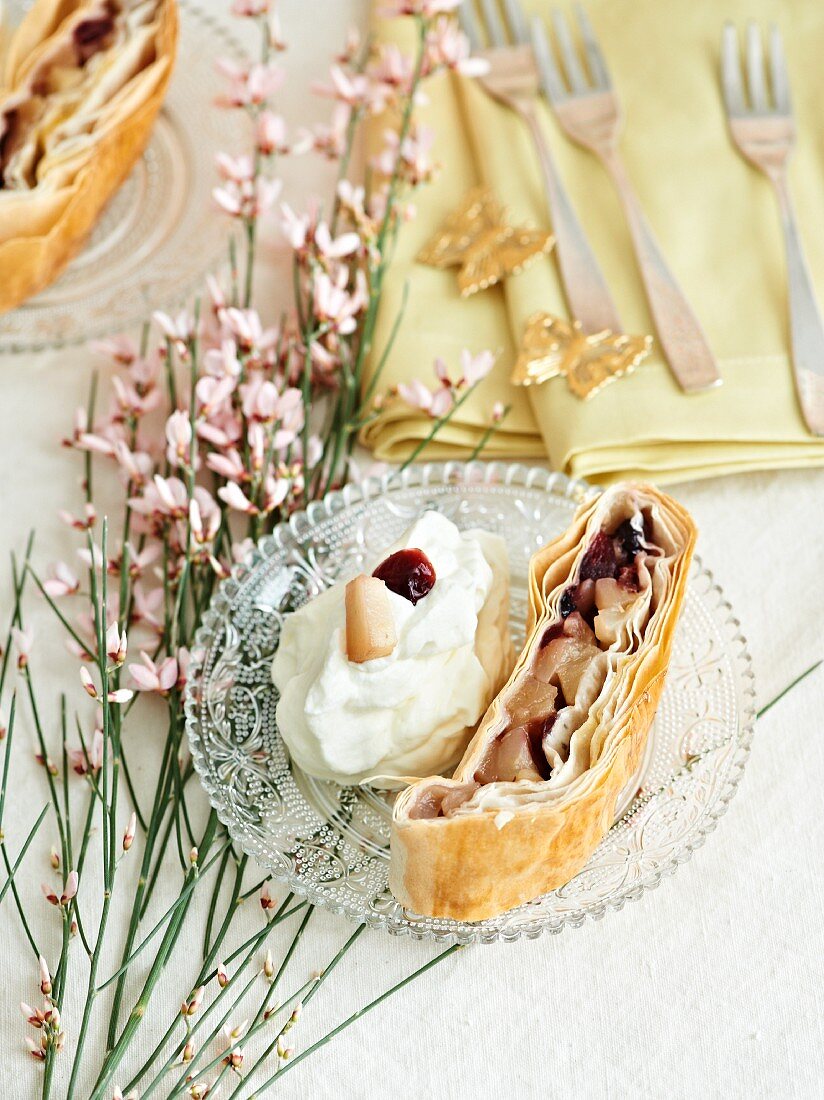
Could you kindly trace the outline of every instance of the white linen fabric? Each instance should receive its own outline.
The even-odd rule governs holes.
[[[311,1057],[267,1095],[458,1100],[506,1097],[577,1098],[812,1097],[820,1094],[824,1065],[824,819],[822,812],[824,668],[815,673],[758,722],[751,763],[727,815],[694,859],[650,895],[601,921],[553,937],[458,952]],[[674,494],[693,511],[701,532],[698,549],[740,616],[756,667],[759,706],[765,704],[824,652],[824,470],[753,475],[679,486]],[[38,527],[34,558],[39,567],[73,554],[74,541],[54,513],[77,502],[80,463],[58,444],[70,426],[71,410],[86,399],[92,356],[81,348],[0,359],[0,516],[0,562],[23,547],[29,528]],[[369,932],[361,938],[289,1035],[297,1050],[438,953],[439,947]],[[352,20],[365,26],[366,0],[280,0],[281,17],[292,48],[284,59],[292,77],[281,100],[289,120],[324,117],[325,105],[304,95],[309,80],[319,79]],[[17,1003],[37,1001],[36,968],[9,896],[0,909],[0,1095],[17,1100],[40,1094],[41,1069],[23,1050],[27,1027]],[[80,691],[76,664],[65,652],[47,606],[32,598],[30,620],[37,633],[32,665],[50,744],[58,745],[58,693]],[[33,733],[25,703],[21,707],[5,826],[14,853],[47,796],[42,770],[33,762]],[[177,983],[198,964],[202,926],[193,920],[150,1008],[118,1083],[144,1060],[187,992]],[[343,919],[319,911],[313,915],[283,984],[285,994],[330,959],[352,929]],[[57,839],[44,827],[26,862],[18,883],[50,957],[56,957],[60,920],[40,896],[39,882],[48,878],[47,845]],[[146,802],[151,775],[140,767],[140,738],[156,748],[162,737],[162,705],[144,701],[145,728],[131,728],[130,748],[140,794]],[[88,971],[82,950],[76,943],[64,1020],[69,1047],[76,1039]],[[328,169],[308,157],[287,167],[286,199],[300,205],[309,184],[326,193]],[[262,250],[261,299],[288,292],[286,259],[273,234]],[[246,901],[232,946],[261,925],[255,897]],[[157,916],[172,902],[177,876],[172,873],[155,898]],[[10,575],[3,564],[0,585],[3,625],[10,605]],[[125,1003],[131,1007],[146,970],[136,964]],[[114,929],[128,920],[124,889],[110,919]],[[65,1095],[67,1054],[59,1064],[54,1096]],[[288,942],[294,922],[272,936],[274,950]],[[106,1036],[98,1029],[88,1049],[101,1056]],[[102,960],[102,978],[117,966],[114,951]],[[136,872],[137,858],[120,865],[124,879]],[[90,899],[98,889],[88,875],[81,889]],[[203,0],[214,11],[223,0]]]

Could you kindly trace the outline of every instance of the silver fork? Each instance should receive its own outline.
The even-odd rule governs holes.
[[[611,176],[623,204],[647,298],[661,347],[674,376],[683,390],[689,392],[700,391],[721,383],[717,365],[702,327],[670,270],[638,201],[618,151],[618,139],[621,127],[620,105],[592,27],[582,7],[576,4],[575,9],[585,50],[588,74],[579,60],[567,23],[560,12],[553,12],[553,22],[566,76],[566,83],[554,59],[543,22],[537,16],[532,23],[532,42],[547,94],[561,126],[571,138],[592,152],[600,159]]]
[[[488,62],[489,71],[477,79],[487,93],[518,114],[528,127],[538,155],[550,212],[560,275],[568,305],[573,316],[588,334],[609,330],[618,334],[623,330],[606,282],[559,176],[536,112],[536,104],[540,91],[538,73],[532,48],[529,43],[528,25],[517,0],[502,0],[506,15],[505,21],[495,0],[479,0],[490,47],[485,48],[481,22],[473,9],[472,0],[465,0],[458,12],[462,26],[471,41],[473,56],[480,56]]]
[[[722,82],[731,135],[742,155],[764,173],[773,185],[779,206],[786,247],[792,356],[798,396],[805,422],[812,433],[824,436],[824,328],[798,231],[787,180],[787,164],[795,139],[787,68],[780,35],[776,27],[770,28],[768,69],[771,95],[766,82],[761,32],[753,22],[747,27],[746,56],[749,106],[745,97],[737,30],[731,23],[724,27],[722,42]]]

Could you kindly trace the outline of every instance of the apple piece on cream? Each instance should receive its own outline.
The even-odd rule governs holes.
[[[271,676],[280,694],[277,710],[278,727],[294,763],[309,775],[346,784],[441,773],[455,764],[512,666],[513,655],[508,626],[509,572],[505,543],[500,537],[481,530],[463,531],[440,513],[429,511],[420,516],[398,541],[374,560],[361,565],[362,576],[346,577],[285,617]],[[415,569],[412,586],[400,583],[400,565]],[[382,571],[386,561],[403,551]]]

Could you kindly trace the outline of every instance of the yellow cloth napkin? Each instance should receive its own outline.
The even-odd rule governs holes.
[[[711,0],[589,0],[587,7],[606,56],[626,119],[621,147],[631,179],[673,271],[706,330],[725,384],[702,395],[683,395],[657,351],[631,376],[618,381],[584,404],[570,394],[563,378],[529,389],[528,396],[551,464],[569,473],[602,481],[639,474],[665,482],[757,469],[823,464],[824,443],[807,433],[797,406],[790,366],[784,252],[774,195],[766,179],[744,161],[730,143],[720,90],[720,35],[725,18],[743,27],[748,18],[781,26],[788,60],[799,144],[791,164],[791,187],[819,301],[824,302],[824,158],[820,138],[819,74],[824,45],[824,7],[804,0],[726,0],[722,8]],[[497,372],[479,391],[472,417],[454,424],[446,442],[452,450],[471,449],[478,433],[478,418],[495,398],[509,400],[513,390],[506,382],[526,318],[537,309],[567,315],[554,261],[543,259],[496,290],[462,302],[449,275],[414,264],[414,255],[473,182],[484,181],[509,208],[513,219],[547,226],[549,219],[533,147],[522,123],[468,79],[450,78],[431,88],[425,122],[435,127],[442,174],[419,199],[419,218],[403,230],[383,312],[382,327],[387,329],[404,281],[410,281],[410,306],[386,380],[392,382],[424,373],[431,356],[462,344],[501,348]],[[562,176],[612,289],[626,333],[654,332],[624,220],[613,187],[595,157],[565,139],[547,108],[542,121]],[[384,457],[399,457],[428,427],[408,412],[397,410],[373,424],[367,441]],[[518,404],[505,437],[497,441],[499,453],[535,454],[533,429],[525,409]],[[547,0],[525,0],[526,11],[549,13]],[[398,26],[376,21],[377,35],[398,34]]]

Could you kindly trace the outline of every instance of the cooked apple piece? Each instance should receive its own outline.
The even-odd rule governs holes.
[[[506,709],[513,724],[528,726],[532,721],[546,717],[554,710],[557,694],[557,686],[527,676],[506,700]]]
[[[354,663],[362,663],[389,655],[397,645],[397,637],[387,588],[382,580],[363,574],[356,577],[345,586],[346,650],[348,659]]]
[[[634,600],[638,594],[637,590],[630,589],[621,584],[617,580],[610,578],[603,578],[595,582],[595,604],[599,611],[616,606],[624,606]]]
[[[523,780],[540,781],[542,778],[533,758],[527,731],[522,725],[509,730],[494,742],[474,777],[477,783],[500,782],[509,782]]]

